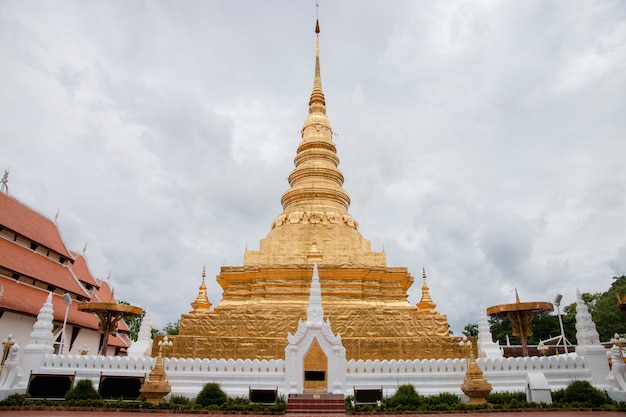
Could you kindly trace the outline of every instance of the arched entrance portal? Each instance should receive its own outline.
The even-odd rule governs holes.
[[[290,394],[298,394],[307,392],[327,392],[335,394],[343,394],[346,374],[346,354],[339,334],[334,335],[329,321],[323,321],[323,313],[320,284],[316,263],[313,272],[309,304],[306,321],[300,319],[296,335],[289,333],[287,338],[288,342],[285,353],[286,391]]]
[[[304,358],[304,393],[322,393],[327,392],[328,382],[328,359],[315,337],[310,347]]]

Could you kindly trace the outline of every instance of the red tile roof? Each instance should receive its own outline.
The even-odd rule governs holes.
[[[75,261],[70,268],[76,277],[82,282],[90,285],[95,287],[99,287],[100,285],[93,276],[90,271],[85,257],[81,254],[72,251],[71,253],[75,260]]]
[[[54,222],[31,208],[5,193],[0,192],[0,225],[16,232],[39,244],[51,249],[71,260],[72,258],[64,243]]]
[[[124,335],[119,333],[115,336],[109,335],[108,340],[108,345],[111,346],[119,347],[123,348],[127,348],[129,347],[131,343],[129,339]]]
[[[0,277],[0,284],[4,289],[4,293],[2,298],[0,298],[0,309],[12,311],[36,317],[45,302],[49,292],[11,279]],[[67,323],[94,330],[97,330],[99,326],[99,321],[95,314],[82,312],[77,310],[78,303],[74,300],[70,306],[68,313]],[[54,319],[59,322],[64,322],[66,306],[62,296],[54,293],[52,298],[54,313]]]
[[[40,280],[63,290],[85,297],[89,298],[90,296],[79,284],[72,274],[67,266],[62,265],[57,262],[42,255],[4,238],[0,237],[0,265],[24,275]]]

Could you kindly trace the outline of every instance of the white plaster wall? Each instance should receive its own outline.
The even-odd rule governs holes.
[[[12,334],[19,346],[24,347],[29,341],[30,335],[37,317],[34,317],[18,314],[11,312],[5,311],[0,319],[0,340],[4,340],[10,334]]]
[[[98,353],[98,351],[100,340],[100,335],[97,331],[89,329],[82,328],[79,332],[77,337],[73,345],[71,350],[68,352],[64,347],[64,353],[69,354],[80,355],[80,350],[84,344],[89,348],[89,354],[93,355]],[[73,326],[68,325],[66,330],[66,334],[67,346],[69,349],[69,343],[71,339],[72,330]]]
[[[28,344],[30,339],[30,334],[37,318],[6,311],[0,319],[0,340],[5,339],[11,333],[21,348]],[[82,328],[79,333],[71,351],[67,351],[72,332],[73,325],[68,324],[66,328],[66,339],[67,343],[63,348],[65,354],[73,354],[80,355],[79,350],[85,343],[89,348],[92,354],[99,352],[98,351],[100,340],[100,334],[95,330]],[[61,333],[62,329],[57,327],[54,337],[55,341]],[[58,346],[55,343],[55,350]]]

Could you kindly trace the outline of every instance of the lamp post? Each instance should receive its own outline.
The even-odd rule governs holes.
[[[557,313],[559,321],[561,333],[562,341],[563,341],[564,349],[565,354],[568,354],[567,341],[564,330],[564,328],[560,311],[560,304],[562,297],[562,295],[557,293],[554,300],[554,304],[557,308]]]
[[[72,304],[72,300],[70,294],[66,292],[63,296],[63,299],[66,306],[66,308],[63,326],[62,331],[61,339],[59,347],[59,354],[62,354],[63,347],[65,339],[66,324],[70,305]]]

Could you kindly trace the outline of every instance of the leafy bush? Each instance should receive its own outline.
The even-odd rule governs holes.
[[[91,380],[85,379],[78,381],[75,386],[68,391],[65,396],[65,400],[92,400],[101,398],[100,394],[94,388]]]
[[[416,392],[414,386],[409,384],[399,386],[396,392],[393,396],[386,399],[385,404],[387,408],[394,409],[402,409],[417,410],[420,406],[422,402],[423,398]]]
[[[431,403],[436,404],[444,404],[456,406],[455,405],[461,404],[461,399],[458,395],[450,393],[444,393],[446,392],[433,396],[427,398]]]
[[[205,407],[213,405],[219,406],[228,402],[228,398],[226,394],[217,383],[206,383],[203,388],[198,395],[196,399],[196,403],[201,405]]]
[[[171,395],[168,402],[172,404],[179,405],[188,405],[192,402],[191,401],[190,399],[182,395]]]
[[[519,402],[522,401],[526,402],[526,393],[522,392],[501,392],[497,393],[492,393],[486,396],[486,401],[491,404],[496,404],[500,405],[509,404],[515,400]]]
[[[612,404],[613,402],[606,394],[595,388],[588,381],[574,381],[568,385],[566,389],[562,392],[562,396],[557,394],[557,398],[565,404],[569,404],[582,406],[599,407],[605,404]]]
[[[0,402],[0,406],[21,406],[25,404],[25,395],[21,394],[12,394]]]

